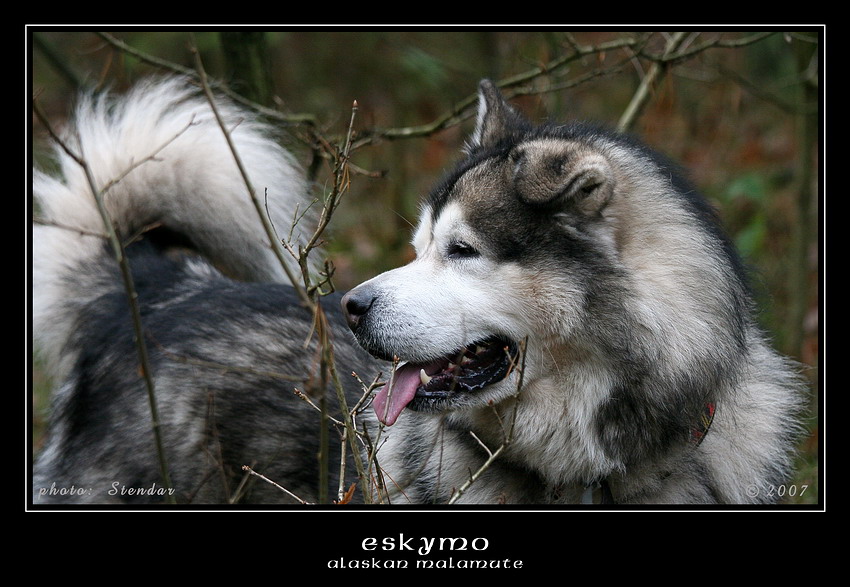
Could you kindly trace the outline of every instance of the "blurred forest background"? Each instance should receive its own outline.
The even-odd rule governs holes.
[[[251,101],[289,132],[292,147],[322,190],[329,173],[318,144],[337,144],[348,128],[353,101],[357,101],[352,183],[327,232],[327,253],[336,268],[334,283],[340,291],[411,258],[409,242],[419,200],[456,158],[470,130],[477,82],[484,76],[499,81],[531,120],[581,118],[624,128],[681,163],[718,210],[747,262],[753,267],[763,324],[780,350],[801,362],[812,385],[807,437],[802,441],[797,486],[808,485],[804,494],[787,498],[790,503],[818,503],[819,475],[820,228],[821,30],[783,32],[721,31],[684,33],[474,29],[470,30],[233,30],[194,32],[171,30],[98,33],[56,29],[31,29],[31,94],[52,122],[62,123],[76,90],[87,87],[125,88],[145,75],[195,68],[194,46],[208,75]],[[38,450],[47,403],[47,382],[34,363],[33,447]],[[47,151],[47,133],[33,115],[33,159],[40,165]]]

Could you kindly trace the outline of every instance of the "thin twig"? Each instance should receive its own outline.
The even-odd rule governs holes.
[[[39,217],[34,217],[32,221],[35,224],[53,227],[79,233],[80,235],[91,236],[99,238],[108,239],[108,235],[104,232],[98,232],[68,225],[54,221]]]
[[[725,39],[718,37],[699,44],[687,45],[688,33],[682,32],[676,32],[668,40],[661,55],[653,55],[642,51],[638,52],[639,56],[653,61],[649,70],[642,80],[638,89],[618,122],[617,128],[624,131],[631,128],[638,116],[649,100],[651,88],[657,83],[658,78],[672,66],[706,51],[710,49],[721,48],[736,49],[759,42],[778,33],[772,32],[757,33],[738,39]]]
[[[666,71],[666,63],[663,59],[653,63],[641,83],[618,123],[617,128],[622,131],[628,130],[633,124],[639,113],[649,100],[651,88],[655,85],[656,81],[663,71]],[[672,54],[679,48],[686,37],[686,32],[675,32],[665,47],[664,56],[668,56]]]
[[[365,383],[356,372],[352,372],[352,376],[357,380],[364,392],[356,405],[351,409],[352,413],[359,413],[362,409],[366,407],[367,403],[371,397],[372,393],[377,389],[384,386],[386,382],[382,381],[383,372],[379,372],[368,386]]]
[[[268,217],[264,214],[263,205],[259,199],[239,155],[228,129],[218,109],[201,60],[199,51],[193,45],[191,49],[194,54],[198,77],[211,109],[224,135],[250,196],[271,245],[272,250],[302,302],[309,308],[314,308],[314,303],[300,285],[294,274],[285,259],[285,255]]]
[[[145,63],[167,71],[192,78],[198,78],[198,72],[189,68],[167,60],[162,59],[139,50],[129,45],[106,32],[96,32],[98,36],[118,50],[134,57]],[[288,114],[268,108],[260,104],[248,100],[239,94],[232,91],[224,84],[215,84],[216,90],[221,92],[238,103],[268,118],[287,124],[302,124],[312,126],[316,125],[315,117],[311,114]],[[194,47],[193,51],[197,52]]]
[[[352,107],[350,120],[344,144],[335,164],[334,173],[334,186],[323,207],[318,224],[311,238],[301,250],[301,256],[304,260],[316,246],[321,236],[328,225],[342,197],[348,190],[350,186],[350,180],[348,168],[352,146],[353,127],[359,104],[354,100]]]
[[[513,436],[523,383],[525,367],[527,340],[520,344],[521,364],[518,370],[519,374],[515,392],[513,396],[514,402],[510,426],[506,428],[495,406],[492,406],[495,414],[500,423],[504,437],[500,446],[494,451],[488,447],[470,430],[470,434],[477,443],[483,447],[488,456],[484,463],[477,469],[461,487],[455,489],[448,502],[449,505],[456,503],[465,492],[484,474],[509,446],[513,440]],[[512,369],[516,368],[515,362]]]
[[[274,486],[291,497],[296,500],[303,505],[315,505],[302,499],[274,481],[263,475],[255,471],[247,465],[243,465],[242,469],[251,475],[255,476],[261,479]]]
[[[308,257],[312,251],[320,242],[320,236],[328,225],[343,196],[350,187],[348,168],[352,147],[353,130],[358,106],[356,100],[352,106],[352,111],[345,140],[336,159],[333,176],[334,185],[324,204],[316,230],[305,246],[301,247],[299,254],[303,277],[309,294],[315,296],[321,296],[320,286],[331,278],[329,270],[325,281],[311,285],[308,270]],[[331,329],[317,299],[316,302],[316,329],[323,358],[323,364],[328,370],[329,381],[334,387],[341,412],[345,420],[345,438],[351,446],[351,453],[362,487],[366,487],[367,474],[357,442],[357,437],[353,411],[349,410],[344,389],[337,371],[333,345],[330,337]],[[369,491],[363,491],[364,501],[370,503]],[[340,475],[344,479],[344,468]]]
[[[780,33],[773,31],[756,33],[737,39],[724,39],[720,37],[708,40],[704,43],[695,45],[681,50],[665,51],[658,61],[668,64],[679,62],[690,58],[711,49],[737,49],[757,43],[769,37]]]

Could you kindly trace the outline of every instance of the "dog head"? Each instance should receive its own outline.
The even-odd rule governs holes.
[[[480,85],[477,123],[466,149],[466,157],[432,192],[423,207],[413,241],[417,258],[407,265],[384,273],[349,291],[341,303],[357,342],[377,357],[404,361],[374,403],[380,419],[391,425],[405,407],[430,411],[457,410],[497,403],[516,393],[516,363],[523,346],[530,364],[523,376],[534,375],[543,358],[563,365],[565,357],[597,355],[599,364],[622,361],[633,374],[638,363],[657,364],[657,348],[676,346],[677,358],[686,358],[692,337],[714,337],[706,320],[684,325],[682,317],[726,313],[726,292],[713,293],[706,280],[720,263],[703,251],[717,249],[710,234],[693,235],[693,215],[701,212],[684,195],[689,191],[673,185],[670,174],[646,150],[622,137],[582,124],[533,126],[509,105],[490,81]],[[655,336],[658,345],[641,344]]]
[[[547,271],[553,249],[570,258],[576,247],[557,242],[563,230],[552,230],[551,223],[563,223],[566,216],[589,231],[613,194],[615,178],[605,158],[578,142],[563,141],[534,133],[531,125],[507,103],[492,82],[482,81],[477,125],[467,148],[467,158],[434,190],[425,204],[413,240],[417,258],[407,265],[384,273],[347,292],[342,301],[347,320],[359,343],[378,358],[402,360],[391,381],[375,400],[375,408],[383,422],[393,423],[404,407],[432,411],[486,405],[516,391],[513,377],[521,346],[530,337],[560,336],[573,320],[571,308],[582,306],[585,288],[571,281],[581,272]]]

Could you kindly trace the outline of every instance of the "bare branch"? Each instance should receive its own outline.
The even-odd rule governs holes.
[[[198,72],[178,64],[148,54],[133,47],[105,32],[95,33],[116,49],[133,56],[143,62],[172,73],[183,75],[192,78],[198,79]],[[316,126],[315,117],[311,114],[288,114],[268,108],[260,104],[247,100],[242,96],[232,91],[224,84],[214,83],[214,88],[242,105],[269,118],[285,124],[303,124],[311,126]],[[197,49],[193,48],[193,52],[197,53]]]
[[[698,54],[714,48],[719,48],[736,49],[754,44],[780,33],[774,32],[764,32],[737,39],[725,39],[718,37],[679,51],[665,52],[657,61],[670,64],[679,62],[690,58]]]
[[[263,475],[255,471],[247,465],[243,465],[242,469],[251,475],[255,476],[270,484],[274,486],[303,505],[313,505],[294,494],[274,481]]]
[[[512,370],[517,369],[519,374],[515,393],[513,397],[514,403],[510,426],[506,428],[496,408],[492,406],[502,428],[504,436],[502,444],[494,451],[490,449],[470,430],[470,435],[482,446],[488,455],[487,459],[475,472],[470,474],[470,478],[460,487],[455,489],[447,504],[455,504],[469,488],[474,483],[481,477],[508,447],[513,442],[513,434],[523,383],[526,355],[527,341],[523,341],[520,347],[520,355],[521,365],[517,368],[516,364],[512,365]]]
[[[104,232],[97,232],[60,223],[55,221],[49,220],[39,217],[33,217],[33,223],[41,225],[50,226],[79,233],[79,234],[84,235],[107,239],[110,237]]]
[[[314,303],[299,283],[284,257],[284,252],[281,247],[268,217],[264,214],[263,205],[260,201],[236,149],[229,131],[217,107],[197,48],[193,46],[192,51],[194,55],[199,79],[214,115],[220,126],[242,177],[261,222],[265,230],[273,251],[281,266],[301,300],[308,308],[312,308]]]
[[[664,61],[663,60],[653,63],[650,69],[642,81],[626,110],[621,117],[617,127],[621,130],[628,130],[633,124],[639,113],[649,100],[650,92],[656,81],[664,70]],[[672,54],[680,47],[686,37],[686,33],[682,32],[676,32],[668,42],[664,52],[664,57]]]
[[[491,458],[494,456],[494,453],[486,446],[474,432],[470,431],[470,434],[476,441],[487,453]]]

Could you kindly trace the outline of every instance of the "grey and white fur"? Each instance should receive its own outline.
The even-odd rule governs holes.
[[[791,472],[804,387],[793,364],[773,351],[756,322],[744,268],[709,206],[668,162],[628,137],[582,124],[533,126],[505,101],[492,82],[481,83],[477,123],[462,159],[425,200],[413,239],[416,260],[362,283],[339,300],[327,300],[339,372],[392,377],[374,397],[374,414],[361,417],[373,431],[382,426],[378,456],[388,502],[396,504],[566,504],[597,501],[620,504],[754,504],[771,502],[770,489],[786,482]],[[267,374],[273,371],[304,378],[314,359],[314,348],[304,348],[312,318],[298,303],[273,257],[228,148],[206,105],[179,80],[144,83],[123,99],[85,99],[78,108],[70,143],[84,155],[101,187],[120,177],[105,193],[111,216],[123,238],[156,225],[127,247],[143,313],[170,472],[179,503],[290,503],[290,498],[268,483],[246,478],[241,465],[249,465],[309,501],[317,497],[317,413],[290,392],[298,383]],[[56,381],[48,441],[34,468],[33,500],[97,503],[144,501],[148,496],[109,493],[113,487],[145,488],[161,482],[123,287],[102,231],[89,186],[77,163],[60,153],[61,179],[36,171],[32,189],[47,223],[33,227],[33,339]],[[307,198],[308,188],[292,159],[251,116],[223,102],[239,154],[258,190],[267,190],[275,225],[288,226],[296,206]],[[85,490],[74,497],[44,490],[73,486]],[[345,381],[353,402],[363,390],[353,380]],[[329,484],[335,491],[337,463],[332,463]],[[489,455],[499,455],[470,480]],[[387,360],[403,360],[393,374]]]

